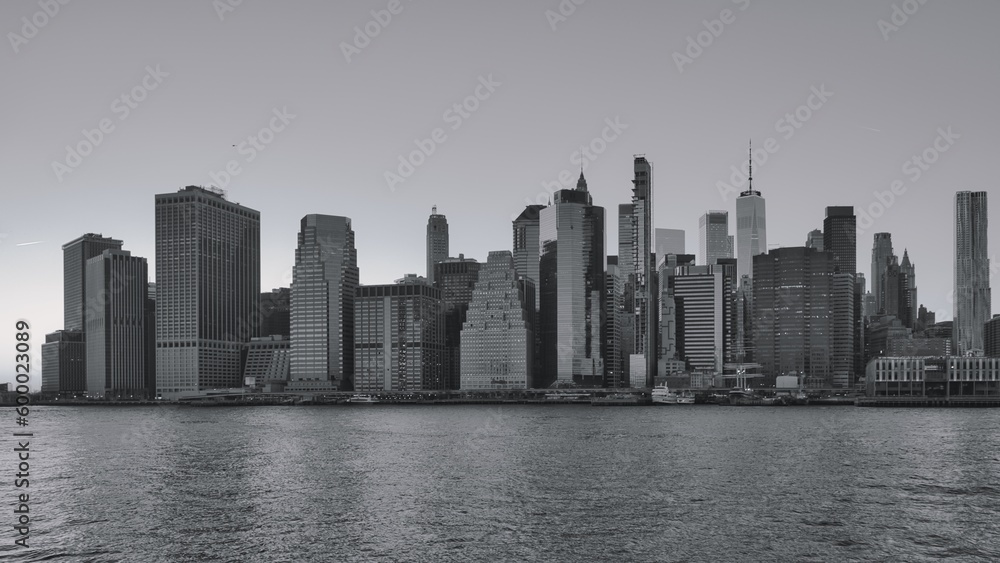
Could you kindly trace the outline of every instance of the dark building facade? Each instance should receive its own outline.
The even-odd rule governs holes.
[[[1000,315],[995,315],[991,320],[986,323],[984,328],[985,350],[985,355],[989,357],[1000,357]]]
[[[461,333],[479,276],[481,264],[473,259],[466,259],[463,254],[457,258],[449,258],[435,264],[434,284],[440,290],[444,314],[445,332],[445,348],[444,375],[447,389],[459,389],[461,385]]]
[[[86,290],[85,269],[87,260],[99,255],[105,250],[121,250],[123,241],[103,236],[99,234],[88,233],[63,245],[64,305],[64,329],[70,331],[80,331],[84,329],[87,306],[86,301]]]
[[[433,206],[426,229],[426,278],[432,285],[434,282],[434,265],[438,262],[442,261],[448,258],[449,254],[449,229],[447,219],[445,215],[437,213],[437,207]]]
[[[82,331],[71,331],[61,330],[46,335],[46,342],[42,346],[42,393],[52,393],[64,397],[73,397],[85,395],[87,388],[86,361],[84,336]]]
[[[290,339],[290,288],[276,288],[269,292],[262,292],[260,298],[260,327],[259,334],[264,337],[278,335],[286,339]]]

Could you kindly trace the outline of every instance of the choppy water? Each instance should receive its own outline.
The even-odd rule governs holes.
[[[372,406],[340,407],[148,408],[35,408],[31,415],[31,549],[13,549],[13,518],[8,508],[0,559],[28,561],[873,561],[1000,560],[1000,410],[900,410],[845,407],[767,408],[716,407],[594,408],[587,406]],[[11,506],[15,493],[9,469],[4,470],[4,506]],[[0,467],[16,467],[11,447],[4,447]]]

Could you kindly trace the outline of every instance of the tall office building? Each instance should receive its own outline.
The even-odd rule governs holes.
[[[289,389],[296,389],[300,387],[317,388],[317,382],[324,382],[332,390],[341,389],[350,390],[354,368],[355,298],[359,281],[355,236],[350,217],[310,214],[301,219],[290,293],[290,340],[291,360]]]
[[[669,254],[659,260],[658,283],[660,296],[659,301],[658,359],[657,376],[663,376],[685,371],[687,367],[683,352],[683,301],[675,298],[676,282],[676,272],[678,267],[695,266],[695,255]]]
[[[106,249],[102,254],[88,260],[85,267],[86,287],[86,302],[90,304],[86,317],[85,338],[86,350],[87,395],[93,398],[149,398],[154,390],[147,388],[147,344],[146,317],[148,290],[147,259],[133,256],[127,251]]]
[[[984,327],[991,315],[990,261],[988,251],[988,206],[987,191],[975,192],[964,191],[956,193],[955,208],[955,227],[956,233],[954,313],[954,349],[958,355],[983,353],[984,348]]]
[[[157,291],[156,338],[156,387],[158,396],[173,398],[210,389],[242,386],[241,360],[244,345],[258,331],[252,320],[259,308],[260,286],[260,212],[227,200],[221,189],[188,186],[175,193],[155,195],[155,234]]]
[[[361,392],[447,390],[443,369],[445,334],[440,290],[427,284],[423,279],[414,277],[392,285],[359,286],[355,306],[355,365],[354,390]]]
[[[817,229],[810,232],[807,236],[806,245],[805,243],[806,248],[811,248],[820,251],[824,251],[824,231]]]
[[[145,357],[146,366],[145,371],[145,388],[148,390],[151,397],[155,397],[156,389],[156,326],[155,322],[156,316],[156,286],[155,282],[147,282],[147,295],[145,303],[144,320],[144,338],[146,350]]]
[[[826,217],[824,221],[824,243],[823,250],[832,254],[834,268],[841,273],[855,275],[857,271],[857,236],[856,217],[853,206],[835,206],[826,208]]]
[[[655,231],[655,252],[657,260],[657,270],[667,254],[682,255],[686,253],[686,234],[684,230],[678,229],[669,229],[657,228]]]
[[[261,293],[260,300],[260,327],[259,334],[263,337],[279,335],[288,340],[290,336],[291,292],[290,288],[276,288],[271,291]]]
[[[456,258],[449,258],[435,264],[435,286],[440,289],[445,322],[445,342],[444,375],[446,389],[459,389],[461,382],[461,344],[460,335],[467,318],[467,313],[471,302],[482,265],[474,259],[466,259],[463,254]],[[532,315],[535,316],[532,302]]]
[[[553,204],[542,210],[540,220],[540,281],[541,295],[540,324],[542,348],[542,380],[535,385],[570,384],[602,385],[604,375],[602,335],[605,319],[605,279],[606,245],[604,208],[594,206],[582,172],[576,189],[555,191]]]
[[[673,276],[673,296],[678,314],[683,318],[677,323],[682,327],[678,335],[683,356],[693,369],[717,374],[721,373],[732,352],[735,314],[734,307],[735,278],[737,269],[733,259],[722,259],[723,262],[711,265],[683,266],[676,267]]]
[[[541,210],[546,207],[542,205],[528,205],[518,218],[513,221],[513,257],[518,275],[527,278],[538,288],[539,272],[539,221]],[[535,311],[539,308],[539,295],[536,291]]]
[[[122,248],[122,241],[103,236],[99,234],[88,233],[63,245],[64,287],[64,329],[68,331],[83,331],[86,325],[86,314],[88,307],[86,300],[86,287],[85,272],[86,262],[90,259],[101,254],[105,249],[118,250]]]
[[[733,258],[732,238],[729,234],[727,211],[709,211],[700,218],[699,225],[699,253],[698,258],[702,265],[714,265],[718,259],[725,258]]]
[[[891,233],[875,233],[873,242],[871,275],[872,277],[872,285],[871,290],[875,300],[873,315],[878,315],[885,314],[886,310],[885,293],[885,273],[894,255]]]
[[[753,256],[767,252],[766,223],[766,203],[760,192],[753,189],[753,179],[752,172],[753,156],[751,143],[750,152],[748,189],[740,194],[736,201],[737,231],[738,267],[737,280],[748,275],[752,280],[753,270]]]
[[[755,358],[767,380],[765,384],[773,384],[775,376],[784,375],[805,375],[807,387],[853,386],[854,343],[852,322],[854,303],[853,275],[838,272],[843,267],[832,252],[799,247],[776,249],[754,258],[754,332]]]
[[[72,331],[60,330],[46,335],[46,342],[41,346],[42,356],[42,392],[47,394],[52,393],[64,397],[72,398],[86,394],[87,388],[86,355],[84,336],[82,331]]]
[[[430,284],[434,284],[434,264],[449,258],[449,235],[448,224],[446,216],[437,213],[437,206],[432,206],[432,213],[429,217],[426,232],[426,278]]]
[[[629,362],[631,386],[636,387],[652,387],[657,365],[658,344],[656,338],[658,312],[656,308],[657,292],[655,261],[655,252],[652,246],[654,233],[652,212],[653,204],[653,165],[643,156],[639,155],[634,160],[633,194],[631,208],[630,227],[625,246],[619,242],[620,252],[624,251],[628,256],[627,264],[632,268],[623,274],[630,276],[628,290],[633,292],[632,304],[634,312],[631,322],[632,351]]]
[[[489,252],[487,263],[479,270],[464,323],[460,331],[461,389],[526,389],[533,386],[534,342],[533,328],[534,316],[534,287],[532,281],[518,275],[512,254],[507,251]]]

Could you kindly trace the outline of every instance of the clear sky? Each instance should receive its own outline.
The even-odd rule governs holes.
[[[608,208],[608,253],[617,251],[615,206],[629,201],[633,154],[645,154],[654,165],[654,226],[687,230],[688,253],[697,253],[697,218],[709,209],[729,209],[735,235],[735,202],[718,188],[746,160],[748,139],[771,153],[754,168],[754,186],[766,197],[770,246],[803,246],[808,232],[821,227],[826,205],[881,206],[875,192],[889,192],[895,200],[858,237],[858,269],[869,274],[873,233],[890,231],[899,256],[906,247],[917,269],[919,300],[945,320],[951,318],[954,249],[953,203],[956,190],[987,190],[997,210],[996,167],[1000,70],[1000,3],[990,0],[920,3],[915,0],[790,1],[742,0],[685,1],[529,0],[484,1],[382,0],[347,2],[236,0],[53,2],[0,2],[3,133],[0,137],[1,340],[2,381],[12,380],[15,319],[31,322],[36,371],[45,333],[62,328],[62,244],[90,231],[125,240],[124,249],[148,258],[154,280],[153,196],[191,184],[223,186],[231,199],[262,212],[262,289],[289,285],[299,219],[312,212],[353,218],[362,284],[384,283],[425,269],[425,225],[433,204],[449,218],[452,252],[485,261],[488,251],[511,248],[510,221],[527,203],[545,199],[562,172],[575,182],[582,159],[595,204]],[[428,156],[414,156],[412,172],[399,164],[421,145]],[[991,256],[1000,253],[1000,228],[990,232]]]

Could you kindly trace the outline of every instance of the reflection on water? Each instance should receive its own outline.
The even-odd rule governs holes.
[[[844,407],[764,408],[684,407],[597,409],[586,406],[376,406],[371,407],[141,408],[37,408],[32,446],[32,549],[13,551],[13,537],[0,548],[0,555],[12,560],[173,561],[596,561],[775,561],[1000,559],[1000,410],[897,410]]]

